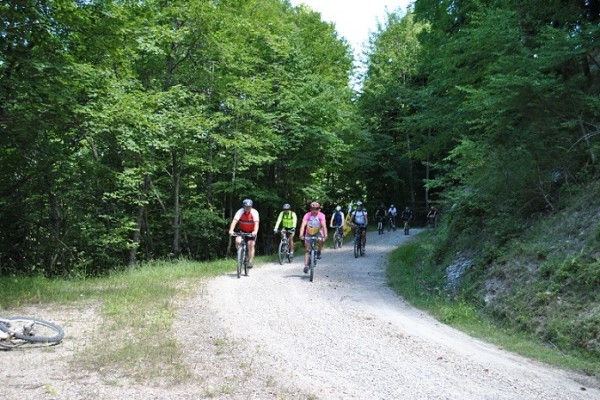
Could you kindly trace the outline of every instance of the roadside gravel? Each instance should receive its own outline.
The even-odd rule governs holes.
[[[317,399],[482,399],[490,400],[558,399],[600,399],[600,383],[592,378],[551,368],[474,339],[442,324],[410,306],[386,287],[384,274],[389,252],[410,238],[398,231],[379,235],[370,232],[366,256],[355,259],[349,244],[338,250],[326,249],[315,272],[315,280],[311,283],[303,272],[301,257],[297,256],[292,264],[272,263],[251,269],[250,276],[238,279],[234,272],[201,283],[194,296],[178,303],[178,316],[174,329],[186,350],[186,365],[194,377],[181,383],[149,382],[143,385],[129,382],[125,376],[101,374],[97,371],[76,371],[69,362],[93,333],[77,331],[76,318],[65,319],[66,310],[37,310],[36,314],[62,323],[68,335],[62,345],[51,348],[0,353],[4,366],[11,366],[7,374],[0,378],[0,389],[7,398],[66,399]],[[92,321],[91,326],[99,330],[100,324],[93,309],[69,311]]]

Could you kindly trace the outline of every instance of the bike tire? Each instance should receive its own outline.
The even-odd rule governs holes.
[[[339,234],[334,238],[335,242],[335,247],[337,248],[341,248],[343,244],[343,236]]]
[[[26,317],[11,317],[6,319],[10,320],[10,327],[4,323],[0,323],[0,330],[7,332],[11,331],[14,338],[30,343],[57,344],[63,340],[65,333],[62,327],[50,322],[36,318]]]
[[[313,282],[314,276],[314,267],[316,266],[317,258],[317,254],[316,250],[312,249],[309,255],[309,278],[310,282]]]
[[[243,246],[240,245],[237,251],[237,275],[238,279],[241,277],[242,267],[245,263],[245,252]]]
[[[355,238],[354,245],[354,254],[355,258],[359,258],[358,257],[360,253],[360,236],[357,236],[357,238]]]
[[[286,258],[287,250],[287,246],[286,244],[283,240],[279,242],[278,255],[280,265],[283,265],[284,259]]]

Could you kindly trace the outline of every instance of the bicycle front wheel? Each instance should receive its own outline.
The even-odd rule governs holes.
[[[314,276],[314,268],[316,265],[317,257],[316,250],[312,249],[310,253],[309,258],[309,276],[310,282],[313,282]]]
[[[355,238],[354,245],[354,254],[355,258],[359,258],[358,257],[360,253],[360,236],[358,236]]]
[[[337,234],[335,237],[335,247],[337,248],[341,248],[343,244],[343,236],[341,234]]]
[[[14,338],[31,343],[57,344],[61,342],[65,334],[63,329],[58,325],[39,319],[27,317],[8,317],[9,322],[0,323],[0,330],[12,334]]]
[[[237,251],[237,274],[238,280],[241,276],[242,268],[245,263],[245,252],[243,246],[240,246]]]
[[[279,245],[278,252],[278,256],[280,265],[283,265],[284,259],[286,258],[287,252],[287,243],[286,243],[282,240]]]

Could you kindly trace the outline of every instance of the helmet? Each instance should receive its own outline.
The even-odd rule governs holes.
[[[244,199],[242,203],[242,204],[245,208],[245,206],[251,206],[249,207],[253,206],[253,201],[250,199]]]
[[[313,208],[320,209],[320,204],[317,202],[313,202],[310,204],[310,208]]]
[[[287,203],[283,205],[283,209],[286,210],[292,209],[291,208],[290,204],[287,204]]]
[[[364,206],[363,205],[362,201],[357,201],[356,204],[356,206],[360,207]]]
[[[341,206],[338,205],[336,208],[336,211],[341,211]]]
[[[395,207],[394,204],[391,204],[390,208],[394,208]]]

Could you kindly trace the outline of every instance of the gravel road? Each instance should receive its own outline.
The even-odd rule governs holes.
[[[69,360],[86,345],[86,331],[75,337],[67,337],[62,345],[38,353],[29,352],[29,356],[46,358],[49,362],[22,366],[24,352],[2,352],[3,365],[15,365],[0,381],[0,390],[6,398],[67,399],[354,399],[427,399],[528,400],[600,399],[600,383],[592,378],[551,368],[474,339],[442,324],[410,306],[386,287],[384,274],[389,252],[410,238],[397,231],[380,235],[370,232],[366,256],[355,259],[349,244],[338,250],[324,249],[312,283],[302,271],[302,258],[297,256],[292,264],[271,263],[252,269],[249,276],[238,279],[234,272],[208,280],[199,286],[196,295],[178,304],[178,316],[174,328],[186,349],[186,365],[193,375],[192,379],[176,384],[162,382],[132,383],[123,377],[100,375],[95,371],[79,371],[69,368]],[[64,324],[67,334],[82,314]],[[95,320],[96,312],[88,309],[88,319]]]

